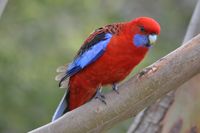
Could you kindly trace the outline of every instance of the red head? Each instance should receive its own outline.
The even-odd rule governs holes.
[[[127,23],[126,30],[133,40],[133,44],[137,47],[143,46],[148,47],[155,43],[155,42],[157,39],[157,35],[161,34],[160,33],[160,27],[159,23],[154,20],[154,19],[147,17],[139,17]]]
[[[158,22],[151,18],[147,17],[140,17],[138,18],[137,18],[131,21],[130,23],[133,27],[133,28],[137,33],[144,34],[156,34],[156,35],[160,34],[160,26]]]

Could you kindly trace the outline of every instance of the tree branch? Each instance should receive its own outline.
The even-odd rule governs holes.
[[[140,111],[154,102],[163,96],[168,92],[176,88],[192,77],[196,74],[200,72],[200,35],[199,35],[193,39],[174,51],[158,61],[149,67],[144,69],[143,71],[136,75],[126,82],[119,86],[119,95],[113,92],[106,94],[106,99],[107,105],[102,104],[99,100],[95,99],[92,100],[86,104],[66,114],[62,117],[54,122],[29,132],[30,133],[62,133],[67,132],[74,133],[85,132],[96,133],[111,127],[118,122],[126,119],[130,117],[134,116]]]
[[[168,109],[173,102],[174,98],[174,91],[171,91],[163,98],[152,105],[146,108],[138,114],[137,115],[134,119],[134,120],[129,129],[127,132],[128,133],[161,133],[162,127],[162,126],[161,122],[166,113],[167,113]]]

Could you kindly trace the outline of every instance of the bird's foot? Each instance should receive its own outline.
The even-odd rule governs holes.
[[[94,98],[97,99],[99,99],[102,103],[106,104],[105,97],[101,92],[100,89],[98,89]]]
[[[113,91],[114,91],[118,94],[119,94],[118,87],[118,85],[114,83],[112,86]]]

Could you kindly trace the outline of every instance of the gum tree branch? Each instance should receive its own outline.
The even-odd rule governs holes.
[[[200,72],[200,34],[190,41],[153,64],[136,75],[126,82],[119,86],[119,94],[112,92],[105,95],[106,99],[107,105],[102,104],[98,99],[94,99],[82,106],[70,112],[65,114],[64,116],[52,123],[51,123],[29,132],[30,133],[63,133],[67,132],[74,133],[84,132],[93,133],[97,133],[102,131],[111,127],[118,122],[134,116],[143,109],[153,103],[158,99],[162,97],[170,91],[175,89],[198,73]]]

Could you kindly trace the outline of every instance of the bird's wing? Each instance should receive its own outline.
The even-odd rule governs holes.
[[[62,87],[64,81],[89,65],[94,62],[100,57],[101,57],[106,50],[106,48],[111,39],[113,35],[113,34],[109,32],[103,28],[99,28],[88,37],[78,52],[76,56],[72,62],[66,68],[66,70],[64,74],[62,76],[62,72],[57,78],[58,81],[60,81],[59,86]]]

